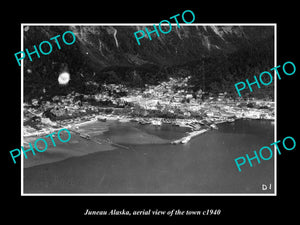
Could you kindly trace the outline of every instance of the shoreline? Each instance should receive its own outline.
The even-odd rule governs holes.
[[[241,117],[231,118],[226,120],[222,120],[210,121],[210,124],[205,124],[201,123],[201,121],[193,119],[169,119],[168,123],[164,122],[162,118],[147,118],[145,123],[145,118],[141,117],[132,118],[127,116],[109,115],[99,115],[94,117],[87,121],[81,121],[77,123],[73,124],[68,124],[65,126],[57,128],[53,128],[51,127],[46,130],[39,131],[32,133],[24,134],[23,138],[41,137],[39,136],[47,135],[51,133],[59,130],[63,128],[66,128],[75,133],[82,138],[89,140],[86,134],[83,134],[78,131],[79,128],[86,125],[95,123],[99,121],[107,122],[108,121],[117,121],[122,123],[133,122],[140,123],[138,124],[145,125],[160,126],[164,124],[171,124],[175,126],[191,128],[191,131],[186,133],[188,134],[177,140],[170,141],[170,144],[185,144],[189,142],[192,138],[202,134],[212,129],[218,129],[217,124],[220,124],[228,122],[234,122],[239,119],[252,119],[256,120],[261,118],[245,117]],[[267,118],[261,120],[270,120],[274,121],[274,119]],[[193,126],[193,124],[199,125],[198,127]],[[110,143],[113,145],[115,143]]]
[[[218,124],[226,122],[232,122],[239,118],[275,120],[275,102],[270,99],[260,99],[250,98],[246,99],[240,98],[235,99],[225,92],[214,96],[204,92],[201,89],[197,92],[190,92],[188,82],[191,77],[189,76],[184,78],[171,78],[167,81],[157,85],[148,85],[143,89],[133,89],[129,91],[126,87],[112,84],[108,85],[104,85],[104,90],[91,94],[81,94],[73,91],[65,96],[55,96],[51,99],[45,100],[32,99],[31,103],[23,103],[23,111],[24,115],[23,128],[23,138],[45,135],[63,128],[71,129],[76,131],[81,127],[97,121],[106,122],[104,121],[136,122],[142,125],[150,124],[154,126],[160,126],[164,124],[168,124],[191,129],[189,136],[202,132],[191,133],[205,129],[217,129]]]
[[[106,122],[102,122],[98,123],[94,120],[82,122],[83,126],[88,126],[77,130],[70,130],[73,137],[67,145],[63,144],[58,144],[55,149],[55,151],[47,151],[42,154],[38,154],[25,160],[25,168],[56,162],[75,157],[87,155],[98,152],[109,151],[116,149],[122,150],[129,150],[130,153],[136,147],[131,146],[152,144],[152,147],[159,146],[164,143],[169,149],[173,145],[184,146],[192,140],[195,139],[201,135],[216,128],[211,127],[197,130],[193,130],[187,131],[187,129],[174,128],[179,133],[171,138],[167,138],[154,133],[153,132],[156,128],[141,125],[135,126],[133,121],[128,124],[120,125],[124,130],[123,126],[129,128],[129,134],[127,131],[126,133],[118,131],[119,123],[113,123],[109,124]],[[99,134],[99,130],[100,128],[100,134],[103,130],[107,131],[111,124],[113,128],[112,132],[116,132],[114,136],[110,136]],[[130,130],[135,132],[138,136],[131,136]],[[172,125],[167,126],[167,130],[172,132]],[[29,142],[33,143],[36,138],[28,138]],[[241,120],[251,121],[253,119],[238,119],[233,122]],[[210,134],[214,135],[219,132],[209,132],[208,137],[210,137]],[[147,129],[153,130],[151,132],[147,133]],[[223,124],[225,123],[229,124],[229,121],[224,121]],[[97,123],[91,126],[88,125],[92,123]],[[98,132],[94,137],[94,131]],[[161,129],[159,133],[163,132]],[[110,119],[114,119],[111,116]],[[98,128],[98,130],[94,128]]]
[[[72,145],[61,143],[60,154],[57,154],[58,147],[53,151],[46,151],[24,160],[25,165],[30,160],[36,160],[38,156],[42,161],[37,164],[28,164],[24,170],[24,193],[93,193],[153,193],[150,191],[168,193],[171,186],[178,189],[172,189],[176,193],[197,191],[204,192],[206,187],[211,193],[214,187],[216,192],[223,191],[224,182],[227,182],[225,186],[232,185],[229,191],[249,191],[249,185],[258,190],[257,183],[257,177],[250,173],[251,180],[247,183],[244,176],[240,177],[236,172],[236,168],[232,166],[231,159],[246,152],[251,143],[261,147],[267,140],[272,142],[274,129],[269,124],[263,125],[259,121],[249,120],[244,124],[244,120],[236,120],[242,122],[236,128],[226,123],[224,132],[220,125],[219,132],[212,131],[196,137],[186,145],[156,144],[148,144],[136,145],[131,143],[133,150],[126,150],[111,148],[107,145],[103,147],[76,137],[80,143]],[[264,182],[268,179],[272,180],[272,174],[266,174],[266,167],[259,167],[258,170],[249,169],[261,176],[259,181]],[[131,140],[139,142],[139,130],[131,129],[130,124],[128,129],[134,132]],[[127,141],[127,135],[122,137],[122,131],[118,131],[118,124],[115,124],[114,134],[119,136]],[[264,164],[269,166],[271,172],[274,168],[271,160]],[[253,135],[260,127],[265,129],[261,130],[259,134]],[[165,131],[173,133],[172,127]],[[188,191],[185,187],[194,187]],[[204,181],[211,186],[203,185]],[[212,172],[208,176],[207,171]],[[231,175],[235,173],[236,177]]]
[[[274,120],[274,102],[266,101],[255,101],[259,103],[259,107],[246,107],[244,102],[229,101],[228,99],[223,101],[207,101],[200,104],[182,104],[182,107],[188,108],[188,114],[185,114],[184,118],[178,115],[172,116],[176,118],[164,118],[157,116],[150,116],[151,109],[144,108],[144,112],[149,112],[147,116],[132,115],[134,111],[130,114],[126,114],[124,108],[116,108],[118,113],[119,114],[113,114],[114,112],[112,108],[110,114],[102,112],[94,113],[87,113],[72,119],[58,120],[53,123],[50,119],[41,117],[41,123],[44,127],[38,131],[31,132],[28,128],[23,126],[24,132],[23,138],[28,139],[50,134],[63,128],[66,128],[76,133],[82,138],[89,139],[89,135],[79,132],[80,127],[95,123],[99,121],[106,123],[110,121],[118,121],[122,123],[133,122],[143,125],[161,126],[164,124],[170,124],[175,126],[184,127],[191,129],[185,136],[177,140],[171,141],[170,144],[184,144],[189,142],[194,137],[204,133],[212,129],[218,129],[218,124],[226,122],[233,122],[239,119],[255,119]],[[147,105],[147,102],[138,100],[135,104],[141,109],[143,109],[143,104]],[[192,116],[191,113],[199,112],[201,111],[200,115],[196,116]],[[172,104],[170,104],[169,108],[167,112],[173,112]],[[247,101],[247,104],[254,104],[250,102]],[[113,145],[115,143],[109,143]]]

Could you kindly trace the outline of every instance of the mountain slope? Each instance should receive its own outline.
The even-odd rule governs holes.
[[[145,26],[32,26],[24,28],[24,45],[29,51],[33,51],[33,45],[38,46],[41,41],[48,41],[52,37],[70,30],[76,35],[76,42],[72,45],[65,45],[60,38],[61,50],[57,49],[54,40],[50,41],[53,45],[53,51],[48,55],[41,55],[40,59],[33,55],[33,62],[25,58],[24,79],[25,100],[44,95],[65,94],[72,90],[82,92],[86,91],[84,83],[91,81],[99,83],[120,83],[131,86],[142,86],[146,83],[156,83],[170,76],[179,76],[192,75],[195,87],[211,90],[210,86],[211,82],[222,83],[226,77],[231,76],[228,82],[242,79],[247,72],[252,72],[253,68],[258,71],[273,64],[274,29],[270,26],[186,26],[182,25],[179,29],[175,24],[169,34],[161,34],[158,38],[155,33],[151,33],[152,41],[146,36],[140,41],[142,45],[138,45],[133,33],[139,30],[145,30]],[[68,71],[71,75],[71,80],[68,86],[61,87],[57,81],[58,75],[63,71]],[[202,82],[204,76],[210,77],[204,87]],[[153,30],[152,26],[147,26],[148,30]]]

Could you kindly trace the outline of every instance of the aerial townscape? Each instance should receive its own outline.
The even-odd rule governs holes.
[[[80,124],[96,121],[100,121],[107,124],[111,120],[117,120],[121,122],[135,122],[141,124],[151,124],[155,126],[166,124],[183,127],[187,127],[191,131],[182,139],[173,141],[173,143],[186,143],[194,136],[209,130],[218,128],[218,124],[226,122],[232,122],[238,119],[261,119],[274,120],[275,115],[274,94],[274,83],[259,89],[253,86],[254,90],[243,90],[242,96],[237,95],[234,85],[238,82],[251,78],[255,75],[274,67],[274,29],[270,26],[257,27],[253,26],[183,26],[179,29],[175,29],[167,35],[163,35],[150,41],[144,41],[140,47],[134,38],[133,33],[147,28],[143,26],[75,26],[45,27],[29,26],[24,28],[25,46],[34,46],[41,40],[46,40],[68,31],[73,33],[76,37],[75,43],[33,62],[24,57],[24,69],[23,128],[24,136],[30,136],[44,134],[63,127],[77,132]]]
[[[245,175],[239,176],[234,159],[274,140],[274,131],[276,120],[276,90],[275,73],[264,74],[274,68],[275,50],[275,26],[206,25],[180,25],[180,30],[175,24],[170,27],[164,22],[163,32],[171,32],[156,36],[155,28],[151,25],[129,25],[123,26],[110,24],[102,25],[40,26],[24,26],[24,47],[29,49],[41,42],[44,48],[45,41],[69,31],[76,36],[75,42],[38,58],[36,54],[31,54],[33,61],[28,57],[23,58],[21,74],[23,85],[21,117],[22,148],[12,150],[15,158],[21,156],[21,152],[35,152],[33,148],[42,153],[24,160],[24,193],[194,193],[262,193],[261,186],[257,184],[257,180],[269,182],[274,173],[274,167],[271,161],[263,167]],[[133,34],[141,30],[145,31],[145,38],[140,38],[141,45],[138,44]],[[57,142],[56,148],[53,143],[60,137],[59,130],[69,130],[62,134],[62,140],[70,140],[65,143]],[[185,20],[192,23],[193,17],[187,10]],[[66,43],[72,43],[74,39],[69,32]],[[239,84],[240,96],[237,92],[235,84]],[[147,39],[149,30],[152,40]],[[56,45],[53,39],[51,45]],[[142,31],[137,34],[141,37]]]
[[[133,121],[142,124],[151,124],[157,126],[164,124],[190,128],[190,132],[184,137],[178,140],[173,141],[172,144],[184,143],[188,142],[192,137],[203,133],[211,129],[218,129],[218,124],[226,122],[232,122],[238,119],[259,119],[274,120],[275,116],[274,108],[275,106],[273,101],[259,100],[252,98],[245,99],[228,97],[226,92],[213,96],[200,90],[196,93],[192,93],[187,89],[190,76],[183,78],[172,78],[157,85],[146,85],[144,89],[131,89],[119,84],[103,84],[102,91],[96,94],[82,94],[74,92],[64,96],[55,96],[50,100],[45,101],[42,97],[38,99],[32,99],[31,103],[24,103],[23,112],[24,128],[23,126],[24,137],[37,136],[50,133],[63,127],[76,131],[80,125],[89,122],[116,120],[123,122]],[[98,85],[90,82],[89,86]]]

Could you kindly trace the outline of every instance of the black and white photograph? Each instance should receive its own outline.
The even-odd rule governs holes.
[[[276,75],[270,69],[275,67],[276,24],[208,24],[166,23],[158,24],[22,24],[23,51],[16,55],[16,64],[20,62],[22,69],[22,125],[24,154],[22,158],[22,194],[56,194],[187,195],[274,195],[276,191],[276,162],[267,150],[260,152],[261,148],[275,142]],[[264,71],[268,71],[272,76],[258,76]],[[290,72],[292,65],[286,65],[286,70]]]
[[[198,2],[194,5],[177,2],[168,3],[140,2],[55,2],[48,2],[7,4],[2,15],[2,61],[1,80],[2,156],[4,196],[2,213],[5,221],[15,222],[17,218],[22,218],[21,223],[86,224],[131,224],[148,222],[152,224],[234,224],[238,223],[271,224],[278,220],[296,221],[299,209],[292,204],[297,196],[297,173],[298,169],[297,130],[298,119],[297,100],[298,95],[297,70],[298,62],[297,5],[286,2],[265,5],[261,2]]]

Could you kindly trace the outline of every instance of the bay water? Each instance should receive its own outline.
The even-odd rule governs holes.
[[[108,130],[95,138],[103,139],[119,144],[102,152],[100,145],[90,144],[86,141],[85,146],[78,142],[65,146],[60,146],[56,148],[64,148],[65,152],[77,148],[84,152],[88,150],[89,154],[85,154],[50,163],[24,168],[24,193],[92,193],[157,194],[221,194],[274,193],[274,157],[266,162],[262,160],[259,165],[254,158],[252,167],[247,163],[241,167],[242,171],[238,171],[234,159],[249,153],[249,157],[254,156],[253,150],[259,151],[262,146],[268,146],[274,142],[274,126],[271,121],[259,120],[243,120],[227,123],[219,124],[217,130],[211,130],[193,138],[186,144],[171,145],[171,141],[185,136],[189,129],[168,125],[159,126],[143,125],[131,122],[127,123],[114,122],[110,124]],[[262,185],[271,185],[271,189],[263,190]],[[97,130],[97,126],[101,125],[94,124],[92,129]],[[87,130],[92,128],[86,125]]]

